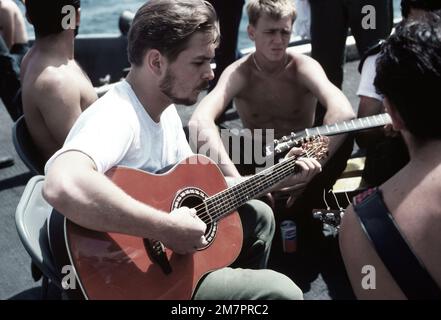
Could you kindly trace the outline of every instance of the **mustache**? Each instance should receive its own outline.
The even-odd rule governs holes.
[[[207,90],[209,87],[209,82],[207,81],[205,81],[195,89],[200,90]]]

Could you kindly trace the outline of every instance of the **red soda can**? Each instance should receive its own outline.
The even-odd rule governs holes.
[[[290,220],[283,220],[280,225],[281,229],[281,234],[282,238],[283,250],[286,253],[291,253],[296,252],[297,247],[296,230],[296,225],[294,221]]]

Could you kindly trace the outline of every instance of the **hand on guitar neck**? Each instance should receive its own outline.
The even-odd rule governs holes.
[[[303,143],[302,148],[293,147],[286,155],[285,159],[304,154],[306,155],[298,159],[296,163],[298,169],[298,173],[288,178],[275,186],[272,191],[276,193],[276,198],[285,195],[289,195],[286,203],[286,207],[290,207],[308,184],[316,175],[322,171],[322,166],[319,161],[324,156],[312,157],[310,156],[304,151],[311,147],[311,143],[313,143],[314,139],[309,141],[307,140]],[[328,145],[329,141],[329,137],[320,137],[319,139],[322,144]]]

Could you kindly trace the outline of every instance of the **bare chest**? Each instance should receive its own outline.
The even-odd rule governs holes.
[[[281,135],[286,134],[294,130],[300,130],[311,126],[313,121],[316,100],[312,94],[302,85],[297,83],[295,79],[287,77],[282,77],[277,79],[261,79],[257,78],[250,82],[236,100],[236,106],[243,122],[246,127],[253,129],[259,128],[268,129],[275,129],[277,135]]]

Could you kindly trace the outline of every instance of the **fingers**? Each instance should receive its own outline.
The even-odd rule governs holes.
[[[187,244],[186,246],[178,247],[173,249],[174,252],[181,255],[190,254],[192,254],[201,249],[205,248],[209,243],[206,239],[205,235],[202,235],[196,242],[190,245]]]
[[[304,153],[304,150],[301,148],[294,147],[287,153],[288,154],[284,157],[287,158],[291,157],[295,155],[300,155]]]
[[[174,216],[176,223],[176,232],[170,235],[171,239],[167,242],[170,249],[179,254],[190,254],[205,247],[209,244],[205,236],[207,226],[202,219],[198,215],[197,210],[185,207],[181,207],[171,212]]]
[[[307,171],[307,173],[311,172],[315,173],[317,172],[321,172],[321,170],[322,168],[320,163],[314,158],[306,158],[302,157],[297,160],[296,164],[300,166],[304,171]]]
[[[197,249],[202,248],[208,245],[208,241],[206,239],[205,235],[204,235],[200,237],[200,240],[198,246],[197,244]]]
[[[205,235],[202,235],[199,239],[193,246],[193,247],[188,250],[186,250],[185,254],[191,254],[196,252],[196,251],[205,247],[208,245],[208,241],[206,239]]]

